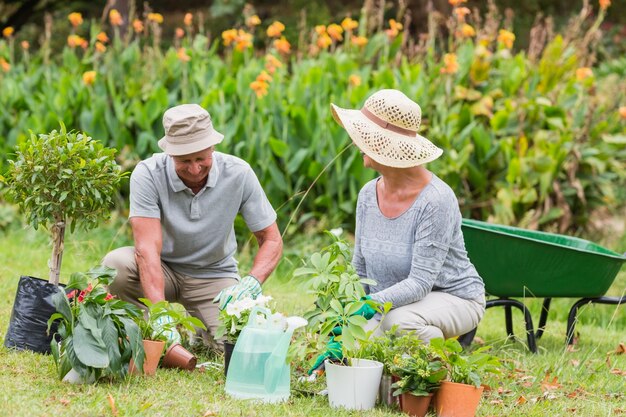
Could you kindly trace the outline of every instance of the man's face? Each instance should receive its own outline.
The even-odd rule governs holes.
[[[210,148],[187,155],[172,156],[175,166],[175,170],[180,179],[188,186],[192,186],[201,183],[206,180],[212,165],[212,160],[214,148],[212,145]]]

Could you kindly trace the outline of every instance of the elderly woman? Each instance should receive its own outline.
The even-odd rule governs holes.
[[[381,90],[369,97],[361,110],[350,110],[331,105],[334,118],[343,127],[363,155],[364,166],[375,170],[381,175],[366,184],[359,193],[356,215],[356,243],[352,262],[358,274],[374,280],[377,284],[369,288],[369,297],[375,301],[392,303],[392,309],[384,318],[379,330],[386,331],[396,324],[400,330],[413,330],[424,341],[439,337],[447,338],[463,334],[475,328],[483,316],[485,307],[484,283],[467,256],[461,229],[461,216],[457,199],[449,186],[423,165],[440,157],[443,151],[418,133],[421,119],[421,107],[398,90]],[[378,323],[376,317],[369,321],[372,328]]]

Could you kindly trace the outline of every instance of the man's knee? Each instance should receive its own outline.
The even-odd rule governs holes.
[[[137,270],[133,247],[121,247],[110,252],[102,259],[102,265],[115,269],[117,272],[115,279],[109,286],[110,290],[113,294],[119,294],[122,287],[123,288],[127,286],[129,280],[133,278]]]

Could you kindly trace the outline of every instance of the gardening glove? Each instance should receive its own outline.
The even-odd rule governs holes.
[[[316,370],[321,367],[326,359],[337,360],[341,361],[343,359],[342,346],[341,342],[335,340],[333,335],[327,344],[327,348],[326,351],[318,356],[313,366],[308,370],[308,375],[310,375]]]
[[[214,303],[219,302],[219,309],[222,310],[226,307],[229,302],[233,301],[237,301],[246,297],[250,297],[254,299],[262,293],[261,285],[255,277],[251,275],[247,275],[241,279],[238,284],[233,285],[222,290],[213,301]]]
[[[167,339],[166,343],[167,347],[168,347],[176,343],[181,343],[181,335],[176,329],[174,324],[174,320],[169,316],[165,315],[157,318],[156,323],[154,330],[153,337],[159,336],[159,335],[163,336]]]
[[[352,315],[358,315],[363,316],[366,320],[370,320],[376,313],[376,310],[374,309],[366,303]],[[363,297],[362,296],[361,301],[364,301],[371,300],[371,295],[367,295]]]

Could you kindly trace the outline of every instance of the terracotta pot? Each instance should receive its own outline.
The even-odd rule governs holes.
[[[165,342],[159,341],[143,340],[143,344],[145,353],[145,357],[143,365],[143,374],[148,375],[154,375],[165,346]],[[129,373],[137,374],[141,374],[141,371],[137,369],[134,365],[132,357],[129,366]]]
[[[444,417],[474,417],[479,404],[483,390],[482,386],[477,388],[471,385],[456,383],[448,381],[443,381],[433,400],[435,409],[437,416]]]
[[[224,341],[224,371],[225,375],[227,375],[229,363],[234,349],[235,345],[234,343],[228,341]]]
[[[426,396],[418,396],[408,393],[404,393],[400,395],[401,399],[401,410],[411,416],[424,417],[427,412],[432,399],[433,395],[432,393]]]
[[[167,350],[163,358],[162,366],[168,368],[178,368],[187,370],[191,371],[195,370],[195,367],[197,362],[197,358],[191,353],[181,345],[178,343],[173,343]]]

